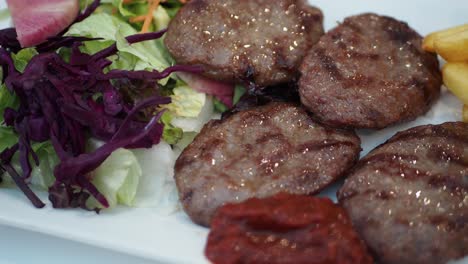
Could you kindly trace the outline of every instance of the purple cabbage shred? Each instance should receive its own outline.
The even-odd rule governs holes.
[[[20,49],[21,51],[21,46],[18,40],[17,41],[17,36],[16,29],[14,28],[8,28],[0,30],[0,46],[14,53],[17,53]]]

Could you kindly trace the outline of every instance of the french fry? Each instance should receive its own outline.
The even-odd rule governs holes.
[[[435,51],[447,61],[454,62],[464,61],[468,61],[468,28],[467,30],[454,34],[441,38],[434,39]]]
[[[451,92],[455,95],[466,105],[468,105],[468,62],[450,62],[445,64],[442,70],[444,83]]]
[[[463,121],[468,123],[468,105],[464,105],[463,108]]]
[[[460,33],[460,32],[467,31],[468,29],[468,24],[463,24],[465,25],[458,26],[443,30],[434,32],[426,36],[423,41],[423,49],[430,52],[436,52],[435,45],[435,40],[437,39],[441,39],[448,36]]]

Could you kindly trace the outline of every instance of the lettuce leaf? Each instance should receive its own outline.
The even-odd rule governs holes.
[[[112,0],[112,2],[113,6],[117,8],[120,14],[124,17],[128,18],[145,14],[147,12],[148,8],[148,1],[144,0],[135,0],[128,4],[123,5],[123,0]]]
[[[192,143],[195,138],[198,134],[198,132],[184,132],[183,137],[178,141],[176,145],[174,145],[174,149],[179,156],[185,148]]]
[[[121,28],[119,28],[116,33],[115,38],[117,42],[117,47],[120,52],[129,53],[136,57],[138,60],[135,66],[134,70],[153,70],[162,71],[168,67],[172,65],[172,59],[169,60],[170,56],[168,52],[161,41],[162,40],[147,41],[130,45],[126,40],[125,37],[129,35]]]
[[[0,87],[0,126],[4,120],[4,112],[6,108],[10,108],[17,109],[19,105],[19,98],[13,93],[8,90],[5,84],[1,84]],[[26,66],[33,56],[38,55],[37,51],[33,48],[26,48],[21,50],[16,54],[12,53],[12,57],[15,67],[18,71],[23,72]]]
[[[3,84],[1,85],[0,86],[0,125],[3,123],[4,119],[4,112],[6,108],[10,108],[17,109],[19,105],[19,98],[8,90],[4,84]]]
[[[28,63],[32,58],[33,57],[38,54],[38,53],[35,48],[25,48],[20,50],[17,54],[12,54],[12,58],[14,62],[15,66],[15,67],[18,71],[22,73]]]
[[[169,144],[175,144],[182,138],[183,134],[183,132],[181,128],[176,127],[171,124],[171,122],[173,118],[171,113],[167,112],[165,112],[161,118],[161,120],[164,125],[163,136],[163,140]]]
[[[215,111],[219,113],[223,113],[227,111],[228,109],[229,111],[229,107],[228,107],[218,99],[216,98],[214,98],[213,102]]]
[[[112,208],[119,204],[130,206],[133,205],[140,179],[142,175],[142,170],[136,157],[130,150],[122,149],[118,149],[111,154],[94,172],[93,175],[92,182],[96,187],[106,198],[109,203],[109,208]],[[88,202],[88,204],[102,207],[93,197]]]
[[[2,21],[7,20],[11,18],[11,16],[10,12],[8,8],[3,8],[5,9],[1,9],[0,12],[0,21]]]
[[[155,27],[155,30],[159,31],[160,30],[167,28],[171,19],[171,18],[166,10],[163,6],[159,6],[153,13],[153,23]]]
[[[18,142],[18,138],[17,136],[11,128],[9,127],[0,126],[0,152],[6,149],[7,148],[12,146]]]
[[[33,161],[32,163],[31,184],[41,189],[46,190],[54,183],[55,179],[53,175],[53,171],[59,160],[50,141],[41,143],[33,143],[31,146],[34,151],[38,157],[40,161],[39,165],[37,167]],[[6,148],[12,146],[18,142],[18,137],[14,131],[10,128],[0,126],[0,152]],[[16,170],[20,170],[21,168],[17,153],[13,158],[13,166]],[[13,184],[12,180],[9,176],[4,178],[6,184]]]
[[[96,13],[79,23],[74,24],[65,35],[79,36],[83,36],[103,39],[96,41],[86,42],[82,51],[87,53],[92,54],[116,42],[119,52],[118,56],[114,56],[113,63],[109,68],[113,69],[138,70],[153,70],[162,71],[173,64],[173,60],[161,40],[147,41],[130,45],[124,37],[138,33],[135,28],[126,22],[114,16],[104,13]],[[159,83],[165,84],[167,80]]]
[[[183,86],[178,86],[173,89],[173,94],[171,95],[172,103],[167,106],[170,112],[174,114],[174,116],[181,117],[197,117],[201,111],[201,110],[205,104],[206,100],[206,94],[198,92],[188,86],[182,85]]]
[[[172,149],[170,145],[164,142],[163,141],[149,149],[139,149],[133,150],[134,155],[136,156],[142,169],[142,175],[135,199],[135,207],[157,207],[159,211],[167,209],[169,212],[175,210],[178,205],[178,195],[174,179],[174,170],[175,162],[177,158],[176,154]]]
[[[236,85],[235,88],[233,98],[233,105],[237,104],[245,93],[246,93],[247,89],[242,85]]]
[[[199,113],[196,117],[180,117],[174,116],[172,123],[175,126],[180,128],[184,131],[184,135],[187,132],[199,132],[206,123],[210,120],[214,118],[220,117],[214,113],[213,100],[211,96],[206,96],[205,103]]]
[[[232,103],[235,105],[239,102],[242,97],[246,92],[246,88],[244,86],[240,85],[236,85],[234,91]],[[229,108],[228,106],[227,106],[217,98],[214,98],[214,107],[215,111],[219,113],[223,113],[230,109]]]
[[[110,204],[109,208],[113,208],[118,204],[135,207],[157,207],[160,209],[165,209],[174,210],[178,204],[178,196],[173,177],[174,173],[174,167],[177,156],[169,144],[165,142],[161,142],[149,149],[137,149],[133,150],[119,149],[113,153],[94,173],[92,182],[106,198]],[[87,202],[89,206],[97,206],[102,207],[92,196]],[[92,147],[97,147],[100,143],[91,141]]]
[[[91,15],[87,18],[81,22],[73,24],[65,35],[75,36],[79,36],[95,38],[101,38],[104,40],[114,40],[116,32],[120,27],[120,30],[128,35],[138,33],[129,24],[122,21],[117,18],[110,15],[106,13],[96,13]]]
[[[33,166],[31,177],[31,183],[36,186],[46,190],[54,184],[55,178],[53,173],[55,166],[59,163],[59,159],[55,151],[51,142],[47,141],[42,143],[36,143],[32,144],[32,148],[38,157],[40,161],[39,166]]]

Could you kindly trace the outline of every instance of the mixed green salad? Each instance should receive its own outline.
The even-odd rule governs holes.
[[[132,0],[113,0],[91,1],[81,0],[80,5],[81,11],[76,20],[60,34],[35,47],[23,48],[15,42],[15,30],[5,29],[0,32],[0,63],[2,67],[2,83],[0,89],[0,178],[5,186],[16,184],[37,208],[46,205],[35,194],[31,186],[48,191],[49,200],[55,208],[80,208],[98,211],[103,208],[112,208],[119,204],[130,206],[175,207],[178,199],[173,178],[173,168],[177,157],[181,151],[194,137],[205,123],[233,105],[244,91],[242,87],[218,84],[199,76],[199,67],[176,65],[163,43],[165,29],[184,1],[174,0],[160,1]]]

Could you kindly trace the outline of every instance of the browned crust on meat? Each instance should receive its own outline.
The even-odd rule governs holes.
[[[227,82],[237,82],[252,81],[261,87],[290,81],[298,76],[298,69],[303,58],[308,49],[323,35],[323,15],[319,9],[309,6],[302,0],[250,0],[234,1],[194,0],[183,6],[170,24],[165,39],[165,43],[169,51],[179,64],[201,65],[205,70],[203,74],[211,78]]]
[[[379,263],[418,264],[444,263],[468,255],[468,124],[457,122],[422,126],[400,132],[370,153],[357,164],[338,193],[338,199],[348,212],[356,228],[375,255]]]
[[[405,23],[389,17],[372,14],[364,14],[346,18],[344,22],[324,35],[305,58],[301,67],[302,76],[299,83],[301,99],[302,103],[313,113],[317,119],[331,126],[339,127],[380,129],[396,123],[411,120],[427,112],[434,101],[439,97],[442,81],[437,58],[434,54],[428,53],[421,49],[422,37]]]
[[[215,209],[227,202],[239,202],[252,197],[263,198],[279,192],[286,192],[298,194],[312,194],[321,190],[337,179],[356,162],[360,151],[360,141],[354,132],[336,130],[323,127],[311,120],[303,108],[286,103],[272,103],[265,106],[250,109],[232,115],[222,121],[210,121],[202,130],[191,145],[186,148],[178,159],[175,166],[175,176],[180,198],[185,210],[194,222],[208,226]]]

